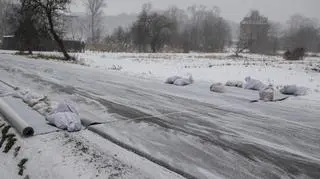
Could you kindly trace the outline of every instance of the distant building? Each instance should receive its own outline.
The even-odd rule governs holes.
[[[251,13],[243,19],[240,23],[240,45],[244,47],[245,46],[247,46],[251,52],[257,52],[261,50],[263,50],[263,43],[266,42],[268,35],[269,25],[268,18],[261,15],[260,15],[259,11],[251,11]]]

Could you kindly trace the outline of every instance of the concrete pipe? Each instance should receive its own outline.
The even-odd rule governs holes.
[[[1,98],[0,99],[0,112],[15,129],[24,137],[29,137],[34,135],[34,129],[27,124],[9,105]]]

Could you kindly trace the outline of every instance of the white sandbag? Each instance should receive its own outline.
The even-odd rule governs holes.
[[[181,78],[174,81],[174,85],[179,86],[184,86],[192,84],[194,80],[193,79],[192,75],[189,75],[189,78]]]
[[[36,111],[43,115],[47,114],[51,112],[51,107],[49,103],[48,105],[48,101],[42,101],[38,103],[33,106],[32,108]]]
[[[177,76],[173,76],[168,78],[167,79],[165,82],[165,83],[170,84],[174,84],[174,83],[177,79],[181,79],[183,77]]]
[[[44,102],[40,102],[36,104],[32,107],[32,108],[37,111],[43,108],[46,108],[48,105]]]
[[[210,91],[220,93],[224,93],[226,91],[225,86],[221,83],[215,83],[210,86]]]
[[[245,80],[246,82],[244,86],[245,89],[254,90],[260,91],[268,87],[266,86],[268,85],[266,85],[260,81],[255,79],[253,79],[250,77],[246,77]]]
[[[29,90],[20,90],[22,89],[18,90],[15,92],[14,92],[12,96],[18,98],[23,99],[24,96],[29,93]]]
[[[281,90],[280,88],[280,92],[283,94],[290,95],[300,96],[307,95],[308,91],[308,88],[303,87],[299,87],[295,85],[286,85],[288,86],[284,86]]]
[[[226,86],[235,87],[239,88],[243,88],[243,82],[241,81],[227,81],[225,85]]]
[[[259,92],[260,100],[267,102],[268,101],[273,101],[274,99],[274,89],[272,85],[269,85],[268,87],[264,89]]]
[[[42,100],[46,99],[45,98],[45,96],[34,93],[29,92],[28,94],[27,92],[27,94],[23,96],[23,101],[29,105],[29,106],[33,106],[38,103]]]
[[[19,90],[12,94],[13,97],[19,98],[23,100],[24,102],[30,106],[34,106],[35,105],[46,98],[46,96],[42,95],[32,92],[31,92],[28,90]]]
[[[76,114],[79,115],[79,111],[78,110],[75,106],[75,104],[73,104],[73,102],[65,100],[65,101],[59,103],[52,111],[52,113],[65,112],[71,112]]]
[[[82,126],[78,110],[72,102],[68,101],[64,101],[60,103],[59,103],[46,118],[49,122],[49,123],[54,125],[58,128],[65,130],[68,130],[69,132],[73,132],[81,130]]]
[[[185,86],[191,84],[189,81],[190,80],[184,79],[177,79],[176,81],[175,79],[174,85],[179,86]]]
[[[73,132],[80,131],[82,128],[82,126],[80,118],[76,113],[70,112],[57,112],[59,113],[54,113],[47,116],[46,118],[49,123],[55,125],[57,128],[69,131],[69,132]]]

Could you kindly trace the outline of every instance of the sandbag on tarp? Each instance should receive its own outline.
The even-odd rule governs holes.
[[[188,78],[180,78],[175,80],[173,84],[177,86],[186,86],[192,84],[194,81],[193,76],[192,78],[192,74],[191,76],[190,74]]]
[[[165,83],[170,84],[172,84],[178,86],[184,86],[192,84],[194,81],[194,80],[191,74],[188,74],[188,78],[184,78],[179,76],[173,76],[166,79]]]
[[[218,93],[224,93],[226,91],[225,86],[221,83],[215,83],[210,86],[210,91]]]
[[[21,135],[25,137],[29,137],[33,135],[34,135],[34,129],[21,118],[2,98],[0,98],[0,112],[8,121],[20,134]]]
[[[46,118],[49,123],[55,125],[57,128],[69,131],[69,132],[73,132],[80,131],[82,128],[82,126],[80,118],[79,113],[74,104],[69,101],[64,101],[60,103],[59,103],[56,108],[55,107],[52,111]]]
[[[280,90],[281,93],[284,94],[289,95],[300,96],[307,95],[308,91],[308,88],[296,86],[297,85],[288,85],[286,86],[285,86],[281,89]]]
[[[243,88],[243,82],[241,81],[227,81],[225,85],[226,86],[232,87]]]
[[[252,78],[250,77],[246,77],[245,80],[246,82],[244,86],[245,89],[260,91],[266,88],[268,86],[266,85],[260,81]]]
[[[260,97],[259,99],[266,102],[271,101],[275,100],[274,99],[274,89],[272,85],[269,85],[268,87],[264,89],[259,92],[259,97]]]
[[[46,96],[36,93],[32,92],[28,90],[24,90],[18,89],[20,90],[11,91],[13,90],[0,90],[0,97],[11,96],[17,98],[22,99],[23,102],[27,104],[35,110],[41,114],[44,115],[51,111],[51,102]]]
[[[19,92],[15,95],[13,96],[16,97],[21,98],[25,103],[32,107],[37,104],[41,101],[45,100],[46,98],[47,97],[36,93],[35,93],[28,91],[21,91]]]
[[[167,78],[165,82],[165,83],[170,84],[174,84],[174,83],[177,79],[181,79],[183,77],[177,76],[173,76],[168,78]]]

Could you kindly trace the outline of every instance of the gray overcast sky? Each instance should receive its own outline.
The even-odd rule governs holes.
[[[107,0],[108,6],[105,10],[105,14],[110,15],[114,15],[122,13],[132,13],[139,12],[143,3],[150,2],[152,3],[154,9],[164,9],[171,5],[177,5],[178,7],[185,8],[193,4],[201,4],[205,5],[209,7],[214,6],[220,7],[221,11],[221,15],[227,19],[235,21],[240,21],[251,9],[255,9],[259,10],[262,14],[268,17],[272,20],[283,22],[287,20],[289,16],[295,13],[299,13],[304,15],[308,17],[316,18],[320,18],[320,0]],[[75,0],[74,4],[72,7],[72,12],[82,12],[85,10],[82,6],[81,0]]]

